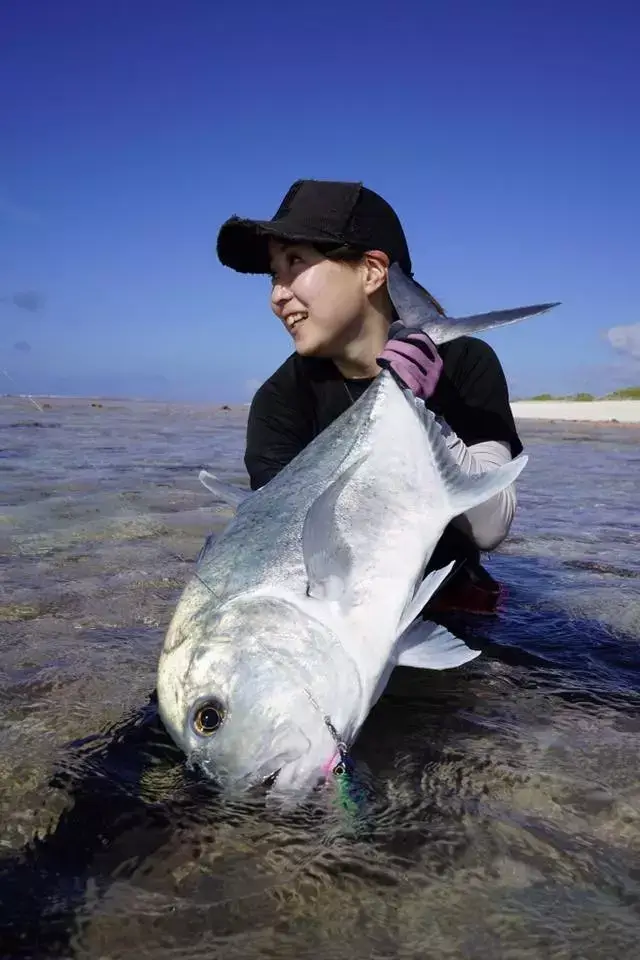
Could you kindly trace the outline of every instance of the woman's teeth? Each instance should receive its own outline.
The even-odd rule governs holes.
[[[296,325],[307,317],[307,314],[303,312],[304,313],[298,313],[291,315],[288,319],[288,324],[290,329],[293,329]]]

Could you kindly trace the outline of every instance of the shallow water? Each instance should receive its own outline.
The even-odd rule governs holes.
[[[521,424],[530,461],[519,482],[519,511],[510,538],[486,565],[509,589],[498,617],[457,619],[456,628],[487,644],[484,655],[463,669],[439,675],[399,669],[362,733],[353,755],[364,786],[345,808],[333,784],[296,815],[266,813],[259,798],[224,806],[208,786],[191,777],[159,727],[150,695],[164,629],[206,534],[223,526],[229,514],[197,481],[203,465],[231,481],[245,483],[242,461],[245,411],[131,402],[54,401],[41,413],[24,401],[4,399],[0,412],[0,957],[301,957],[506,958],[602,958],[635,956],[640,935],[640,695],[640,429],[566,424]]]

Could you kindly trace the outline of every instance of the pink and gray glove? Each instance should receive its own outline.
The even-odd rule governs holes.
[[[419,330],[410,328],[395,322],[390,328],[390,336],[382,353],[377,358],[378,365],[389,370],[417,397],[423,400],[430,398],[435,390],[442,371],[443,363],[435,345],[428,335]]]

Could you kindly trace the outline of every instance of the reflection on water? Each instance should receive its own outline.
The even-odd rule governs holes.
[[[640,430],[548,424],[522,427],[530,461],[519,483],[520,510],[511,538],[487,565],[509,588],[499,617],[454,622],[485,650],[481,659],[444,675],[398,669],[353,751],[358,775],[348,799],[331,783],[300,810],[285,817],[266,809],[260,793],[230,805],[188,771],[158,724],[152,693],[163,631],[206,533],[222,528],[229,511],[198,484],[197,471],[205,465],[232,482],[243,482],[244,411],[125,402],[57,401],[35,419],[22,402],[0,402],[0,824],[0,957],[339,957],[530,958],[634,956],[640,931],[640,789],[639,762],[640,519],[636,509]]]

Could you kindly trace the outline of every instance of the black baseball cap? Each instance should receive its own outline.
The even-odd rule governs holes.
[[[217,255],[222,264],[239,272],[255,274],[270,272],[268,241],[270,237],[292,242],[302,242],[315,245],[324,253],[346,247],[364,252],[376,249],[386,253],[391,263],[397,262],[405,274],[412,277],[412,265],[406,238],[400,221],[392,206],[379,195],[359,182],[350,182],[301,179],[292,184],[272,219],[264,221],[233,216],[222,225],[217,238]]]

